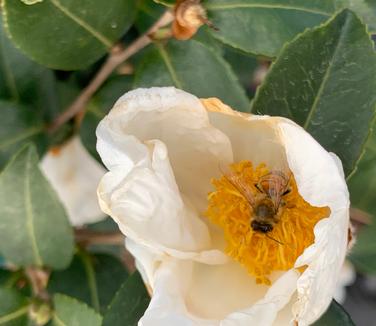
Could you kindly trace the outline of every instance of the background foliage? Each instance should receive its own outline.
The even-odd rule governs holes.
[[[376,98],[376,57],[371,36],[376,30],[376,2],[368,0],[208,0],[202,2],[215,29],[204,26],[188,41],[172,39],[167,26],[148,37],[142,36],[165,11],[172,8],[174,1],[150,0],[1,0],[0,57],[0,253],[2,257],[0,272],[0,325],[50,324],[55,325],[135,325],[148,305],[149,297],[140,277],[127,261],[121,240],[118,246],[93,245],[90,241],[79,241],[77,230],[70,226],[67,215],[56,194],[39,168],[39,159],[50,149],[62,144],[73,135],[78,135],[92,156],[99,161],[95,148],[95,128],[119,96],[135,87],[162,86],[176,86],[201,97],[218,97],[239,111],[284,116],[293,119],[315,137],[326,149],[334,152],[341,158],[347,176],[353,208],[352,218],[359,230],[358,243],[349,257],[361,275],[376,275],[376,227],[371,223],[375,214],[376,172],[376,135],[372,132]],[[62,115],[93,80],[101,67],[110,65],[117,62],[73,115],[61,120]],[[352,325],[352,320],[339,304],[334,302],[328,311],[315,325]],[[88,231],[113,234],[117,229],[109,220],[87,228]],[[120,55],[141,38],[148,39],[147,44],[122,60]],[[42,272],[49,277],[42,288],[35,287],[37,272]]]

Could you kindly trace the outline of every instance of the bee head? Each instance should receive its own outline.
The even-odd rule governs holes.
[[[262,233],[267,233],[273,230],[273,226],[271,224],[263,223],[262,223],[258,221],[254,220],[251,222],[251,226],[254,231],[258,231]]]

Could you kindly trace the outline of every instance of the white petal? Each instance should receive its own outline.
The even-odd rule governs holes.
[[[280,310],[289,302],[296,288],[296,281],[299,275],[294,269],[285,273],[270,287],[257,284],[238,263],[232,262],[222,265],[208,265],[190,261],[183,261],[170,258],[158,259],[158,256],[153,256],[144,248],[134,242],[131,246],[131,251],[137,254],[140,270],[147,275],[147,283],[151,285],[153,292],[151,303],[144,316],[140,321],[138,325],[147,326],[204,325],[209,326],[241,326],[256,325],[265,326],[272,325],[276,319]]]
[[[221,263],[228,259],[223,253],[213,248],[212,240],[207,225],[201,220],[200,215],[206,207],[206,196],[211,187],[210,182],[214,170],[218,171],[219,161],[229,162],[232,158],[231,146],[227,137],[209,124],[207,114],[200,101],[190,94],[171,88],[136,89],[119,99],[110,113],[99,125],[97,131],[98,142],[97,147],[104,163],[110,171],[102,180],[98,189],[99,200],[103,210],[115,219],[123,233],[135,240],[168,255],[176,255],[183,259],[205,260],[209,263]]]
[[[97,149],[105,165],[110,170],[117,165],[121,165],[128,170],[141,161],[146,155],[141,142],[157,139],[165,143],[177,183],[182,194],[188,197],[193,204],[201,211],[206,208],[206,195],[211,189],[210,180],[215,174],[219,174],[218,166],[220,161],[227,163],[232,161],[232,152],[229,140],[223,133],[212,127],[209,123],[207,112],[201,103],[195,96],[172,87],[163,88],[137,89],[126,94],[118,100],[109,114],[99,125],[97,131],[98,142]]]
[[[74,137],[60,148],[57,153],[50,151],[45,155],[40,164],[41,169],[57,193],[65,208],[71,223],[74,226],[82,226],[83,224],[96,222],[106,217],[99,207],[96,193],[96,189],[99,181],[106,171],[95,159],[93,159],[83,146],[78,136]]]
[[[234,156],[234,161],[238,162],[242,160],[249,160],[255,165],[263,163],[275,169],[285,170],[288,166],[283,145],[281,142],[276,125],[275,119],[265,116],[260,116],[236,113],[230,113],[226,114],[219,112],[210,112],[209,115],[211,124],[226,134],[230,138]]]
[[[308,266],[298,281],[297,287],[298,293],[298,300],[294,307],[294,312],[300,325],[307,325],[315,322],[327,308],[331,301],[336,287],[337,279],[347,251],[347,237],[349,225],[349,196],[342,169],[339,169],[338,160],[334,158],[319,145],[306,131],[287,119],[281,119],[279,126],[286,150],[287,160],[296,180],[299,192],[307,202],[315,206],[329,206],[331,213],[329,217],[318,222],[314,229],[315,237],[315,243],[307,248],[297,260],[295,267],[306,265]]]
[[[206,224],[202,222],[194,208],[183,200],[180,196],[168,158],[166,146],[162,142],[155,140],[147,143],[151,152],[150,162],[146,166],[136,166],[126,175],[119,165],[104,176],[98,188],[98,194],[102,209],[111,216],[119,225],[121,231],[132,239],[141,243],[160,253],[178,256],[183,259],[194,259],[221,262],[228,259],[223,253],[217,250],[211,250],[211,240]]]

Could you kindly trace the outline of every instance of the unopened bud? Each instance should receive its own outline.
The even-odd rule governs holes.
[[[173,36],[177,39],[182,40],[186,40],[191,38],[203,24],[205,24],[208,22],[206,12],[202,5],[200,0],[181,0],[177,2],[174,12],[175,12],[175,19],[172,26],[172,30]]]

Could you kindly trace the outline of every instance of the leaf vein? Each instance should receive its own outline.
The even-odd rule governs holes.
[[[166,50],[160,45],[158,45],[157,48],[161,56],[174,83],[177,88],[183,89],[182,83],[180,82],[173,66],[170,58]]]
[[[30,157],[28,157],[26,163],[25,186],[25,198],[26,220],[27,228],[30,237],[32,250],[34,255],[36,265],[39,266],[44,265],[40,255],[35,235],[33,209],[31,197],[30,182],[30,169],[31,171],[30,162]],[[30,155],[30,151],[29,153],[28,155]]]
[[[306,8],[305,7],[293,6],[278,5],[258,4],[235,3],[231,3],[233,4],[209,4],[205,7],[209,10],[215,11],[218,10],[228,10],[242,8],[268,9],[296,10],[299,11],[323,15],[329,17],[330,13],[324,11]]]
[[[77,16],[73,13],[67,8],[62,5],[59,1],[60,0],[51,0],[51,3],[68,17],[80,26],[95,38],[99,41],[107,48],[111,48],[113,42],[112,42],[99,32],[79,17]]]
[[[347,19],[346,19],[339,38],[334,50],[333,54],[328,64],[328,67],[321,82],[319,89],[307,117],[305,122],[303,126],[304,129],[307,129],[312,119],[313,115],[317,109],[319,101],[325,89],[325,87],[331,74],[332,69],[334,64],[333,64],[336,59],[339,49],[342,44],[343,39],[345,34],[348,27],[349,20]]]

